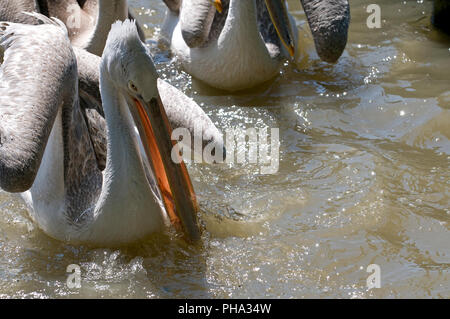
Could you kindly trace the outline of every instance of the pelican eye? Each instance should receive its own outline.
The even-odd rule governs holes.
[[[140,92],[139,91],[136,85],[131,81],[128,83],[128,87],[132,92],[136,93]]]

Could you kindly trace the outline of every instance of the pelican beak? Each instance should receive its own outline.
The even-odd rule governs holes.
[[[295,44],[294,40],[295,38],[293,32],[294,32],[289,19],[288,14],[287,8],[284,0],[265,0],[265,2],[273,24],[282,43],[288,51],[291,57],[294,57],[295,53]]]
[[[212,0],[213,3],[216,9],[219,13],[222,13],[223,12],[223,8],[221,0]]]
[[[165,206],[167,212],[173,225],[178,229],[182,229],[190,240],[195,242],[200,239],[200,231],[197,220],[198,206],[192,184],[186,167],[178,151],[172,152],[176,144],[171,140],[172,130],[160,97],[159,96],[148,102],[131,97],[136,107],[134,110],[132,107],[132,114],[141,137],[147,157],[151,162]],[[173,152],[177,156],[176,161],[172,157]]]

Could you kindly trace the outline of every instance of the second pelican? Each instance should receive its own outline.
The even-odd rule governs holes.
[[[295,21],[289,14],[284,0],[182,0],[163,0],[168,4],[168,8],[163,35],[171,45],[171,49],[186,71],[198,79],[213,87],[233,91],[249,88],[260,84],[272,78],[278,73],[282,63],[289,55],[293,56],[297,47],[297,31]],[[346,45],[350,14],[348,0],[302,0],[319,56],[325,61],[334,62],[340,57]]]
[[[64,22],[68,30],[69,37],[73,45],[84,49],[101,57],[111,25],[118,20],[122,21],[129,17],[133,18],[129,8],[127,0],[19,0],[0,0],[0,21],[6,21],[33,24],[37,24],[38,20],[31,16],[22,12],[34,12],[42,14],[48,17],[55,17]],[[145,36],[138,24],[139,35],[143,41]]]

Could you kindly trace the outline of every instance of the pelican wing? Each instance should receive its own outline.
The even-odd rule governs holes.
[[[67,65],[72,65],[72,69],[76,70],[76,61],[67,35],[67,31],[62,23],[48,19],[53,25],[45,24],[37,26],[26,25],[4,22],[0,23],[0,46],[4,52],[3,62],[0,68],[0,187],[11,192],[22,192],[27,190],[31,187],[40,165],[47,141],[54,123],[61,100],[61,94],[64,90],[65,80],[68,74],[61,70],[68,70]]]
[[[87,95],[85,91],[80,90],[80,109],[83,116],[86,124],[97,161],[98,168],[101,170],[104,170],[106,166],[107,150],[107,139],[106,128],[107,130],[106,121],[104,115],[98,109],[99,105],[100,106],[96,100],[92,99],[93,96]]]
[[[99,66],[101,58],[82,49],[73,48],[77,58],[78,68],[80,107],[81,113],[83,114],[97,160],[98,167],[101,171],[106,167],[107,143],[106,122],[102,104],[101,96],[99,86]]]

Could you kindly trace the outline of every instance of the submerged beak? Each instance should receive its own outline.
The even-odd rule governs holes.
[[[134,118],[142,140],[147,157],[151,162],[166,209],[172,223],[177,228],[182,228],[190,240],[195,241],[200,240],[200,231],[197,220],[198,206],[193,188],[186,166],[181,158],[177,158],[177,163],[172,160],[172,151],[176,144],[172,142],[171,138],[172,132],[165,110],[162,104],[161,100],[159,96],[146,103],[140,99],[132,98],[136,107],[131,113]],[[175,150],[173,153],[180,157],[179,152]]]
[[[222,13],[223,12],[223,8],[221,0],[212,0],[213,3],[216,9],[219,13]]]
[[[273,24],[282,43],[288,51],[291,57],[294,57],[295,53],[295,46],[293,30],[288,15],[288,13],[285,2],[284,0],[265,0],[265,2]]]
[[[301,0],[314,40],[317,52],[322,60],[333,63],[337,61],[342,54],[346,46],[347,42],[348,32],[350,20],[350,9],[348,0]]]

